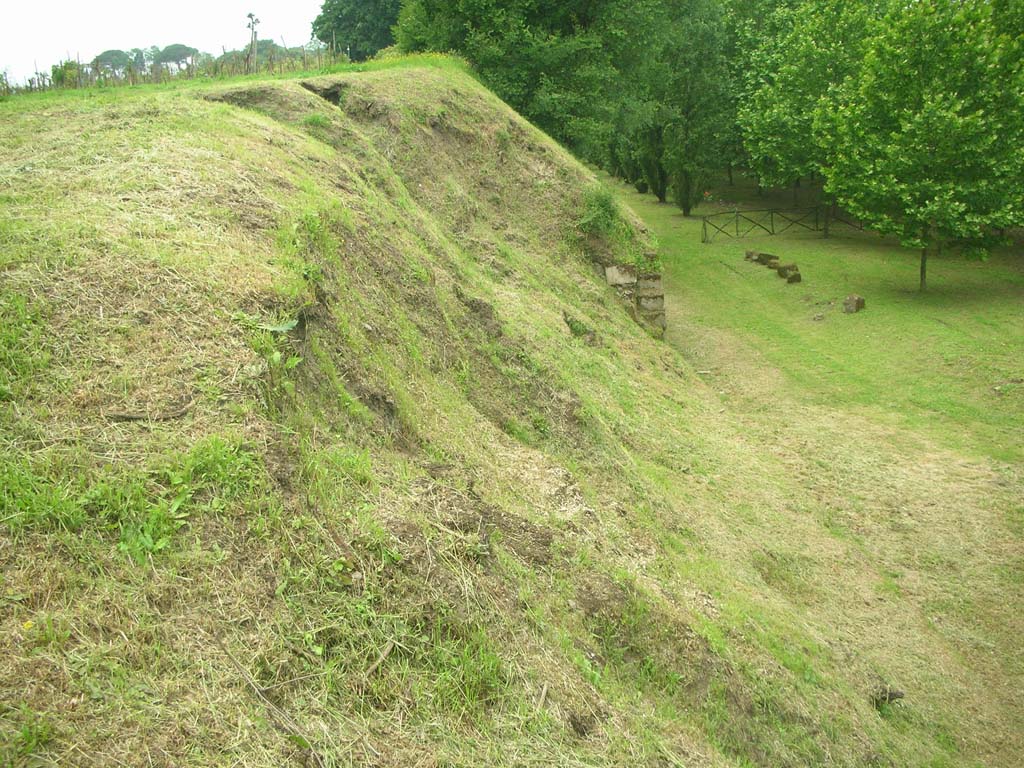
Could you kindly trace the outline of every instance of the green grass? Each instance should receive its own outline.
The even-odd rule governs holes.
[[[662,245],[666,278],[684,324],[727,330],[757,359],[783,372],[782,386],[813,402],[857,409],[867,419],[903,427],[947,445],[1007,461],[1024,459],[1024,356],[1024,260],[1019,247],[997,251],[986,262],[952,253],[930,264],[929,289],[922,295],[917,289],[918,254],[872,234],[837,225],[830,239],[796,228],[777,236],[759,235],[734,240],[720,236],[710,244],[702,245],[700,215],[728,208],[720,204],[704,207],[687,220],[678,210],[620,186],[620,194],[654,230]],[[769,252],[799,265],[804,282],[790,286],[767,269],[743,261],[745,249]],[[718,189],[717,197],[727,196],[750,208],[792,204],[785,199],[764,201],[742,187]],[[866,297],[866,312],[844,316],[842,299],[853,293]]]

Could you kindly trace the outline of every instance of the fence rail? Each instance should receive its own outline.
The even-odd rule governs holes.
[[[702,217],[702,243],[711,243],[716,237],[738,238],[745,237],[756,230],[771,235],[779,234],[793,228],[801,228],[810,231],[821,231],[825,212],[821,206],[812,206],[807,208],[738,210],[707,215]],[[832,212],[830,225],[843,224],[854,228],[863,229],[863,225],[858,223],[838,212]]]

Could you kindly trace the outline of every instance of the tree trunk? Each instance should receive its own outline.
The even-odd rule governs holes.
[[[693,189],[693,183],[692,174],[688,171],[682,171],[681,178],[682,188],[679,192],[679,202],[683,212],[684,216],[689,217],[692,209]]]
[[[920,266],[920,277],[919,292],[926,292],[926,288],[927,284],[926,279],[927,270],[928,246],[922,248]]]
[[[829,195],[825,195],[823,199],[824,207],[823,237],[827,240],[830,236],[830,228],[833,211],[833,198]]]
[[[734,186],[733,168],[731,164],[727,168],[728,180],[728,184],[730,187]]]

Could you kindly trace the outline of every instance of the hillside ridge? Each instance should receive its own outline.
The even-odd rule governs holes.
[[[827,488],[794,455],[780,472],[773,435],[732,414],[676,347],[658,339],[665,327],[656,244],[641,222],[575,160],[454,65],[423,66],[415,61],[393,69],[203,89],[129,92],[0,108],[0,194],[9,213],[1,222],[0,559],[3,563],[0,754],[15,764],[747,766],[1012,764],[1020,740],[1013,684],[1022,675],[1000,622],[1020,626],[985,600],[971,643],[937,625],[928,559],[916,591],[884,590],[888,553],[876,551],[889,515],[843,477]],[[888,487],[884,504],[921,511],[946,488],[959,487],[980,559],[965,569],[965,585],[1009,578],[991,499],[1008,500],[1017,486],[1004,467],[958,465],[935,448],[936,491]],[[843,442],[832,459],[858,455],[865,484],[883,476],[898,447],[857,455]],[[907,690],[907,705],[879,709],[872,696],[887,683]],[[954,533],[914,530],[914,546],[926,556]]]

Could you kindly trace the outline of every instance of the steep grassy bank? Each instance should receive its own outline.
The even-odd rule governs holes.
[[[672,346],[651,339],[594,270],[594,258],[649,262],[651,246],[629,213],[592,228],[604,199],[585,170],[456,68],[402,67],[300,82],[249,83],[232,89],[168,90],[0,105],[0,406],[0,558],[3,562],[0,718],[4,760],[18,764],[147,765],[1011,765],[1020,748],[1020,629],[1020,518],[1009,517],[1021,480],[1007,465],[970,463],[936,448],[928,487],[868,493],[816,442],[789,448],[730,407]],[[866,479],[891,471],[891,453],[852,450]],[[871,695],[888,682],[908,691],[905,704],[875,707]],[[946,494],[955,486],[965,527],[953,527]],[[962,626],[964,601],[977,592],[978,625]],[[920,516],[946,509],[938,531]]]

